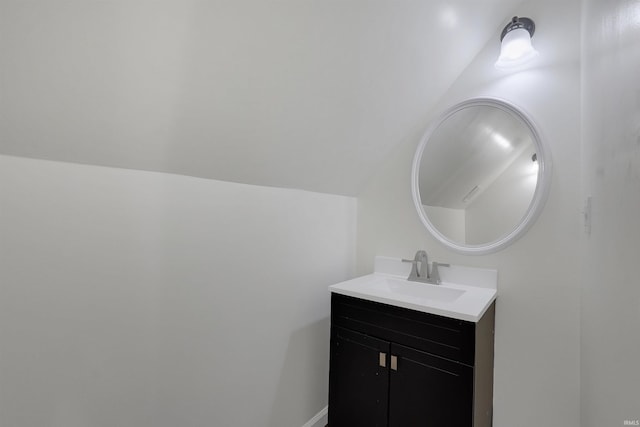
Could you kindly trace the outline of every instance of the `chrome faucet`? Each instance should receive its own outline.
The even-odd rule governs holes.
[[[406,280],[413,281],[421,282],[425,282],[429,279],[428,270],[428,257],[426,251],[422,250],[418,250],[415,255],[413,260],[402,259],[402,262],[407,262],[412,263],[412,268],[409,276]],[[418,263],[420,263],[420,267],[418,271]]]
[[[409,276],[406,280],[432,284],[437,285],[441,285],[441,280],[438,268],[439,266],[448,267],[451,265],[435,262],[433,262],[430,274],[429,275],[428,258],[426,251],[422,250],[418,250],[415,255],[413,260],[402,259],[402,262],[412,263],[412,268]],[[420,267],[418,270],[418,263],[420,263]]]

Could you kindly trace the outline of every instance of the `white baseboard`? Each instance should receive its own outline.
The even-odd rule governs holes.
[[[327,425],[327,421],[328,407],[325,407],[317,414],[310,420],[301,427],[323,427]]]

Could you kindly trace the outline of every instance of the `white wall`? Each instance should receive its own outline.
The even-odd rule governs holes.
[[[593,195],[592,235],[585,237],[585,258],[582,270],[582,321],[581,325],[582,383],[582,427],[621,426],[626,421],[640,421],[640,277],[638,268],[640,233],[640,86],[640,2],[628,0],[584,0],[583,125],[583,162],[584,196]]]
[[[300,427],[327,404],[329,298],[327,286],[353,275],[356,199],[307,192],[234,184],[179,176],[0,156],[0,417],[2,426],[92,427],[103,426],[136,427],[214,426],[219,427]]]
[[[356,196],[371,172],[399,140],[411,122],[424,115],[479,50],[485,38],[501,20],[496,12],[521,0],[374,1],[265,0],[1,0],[0,9],[0,154],[173,173],[230,181]]]
[[[534,41],[541,54],[537,66],[519,73],[498,72],[493,66],[498,54],[500,28],[450,90],[432,114],[407,133],[405,144],[389,156],[358,200],[358,273],[371,272],[374,255],[411,257],[417,249],[425,248],[433,260],[473,266],[494,267],[500,272],[496,319],[495,388],[494,427],[579,427],[579,355],[579,249],[581,229],[579,219],[580,201],[580,70],[578,58],[580,47],[580,1],[529,0],[515,10],[505,11],[504,24],[515,14],[535,19],[538,29]],[[421,225],[411,199],[411,168],[414,151],[428,122],[447,107],[472,96],[494,96],[513,101],[526,110],[538,124],[549,146],[554,162],[554,173],[549,199],[541,216],[526,235],[507,249],[492,255],[471,257],[454,254],[439,244]]]

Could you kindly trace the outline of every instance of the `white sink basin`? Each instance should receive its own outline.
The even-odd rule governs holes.
[[[387,292],[391,294],[406,296],[422,300],[440,301],[447,302],[453,302],[467,291],[443,286],[409,281],[400,279],[382,276],[377,276],[369,285],[374,289],[383,292]]]
[[[441,274],[444,280],[448,280],[439,285],[435,285],[409,281],[397,274],[398,270],[393,271],[393,274],[378,272],[336,284],[329,287],[331,292],[396,306],[468,321],[477,322],[496,298],[497,292],[497,271],[489,269],[482,269],[457,266],[452,266],[446,270],[442,269]],[[376,265],[395,264],[395,259],[382,258],[380,263],[376,258]],[[397,260],[399,266],[404,268],[400,260]]]

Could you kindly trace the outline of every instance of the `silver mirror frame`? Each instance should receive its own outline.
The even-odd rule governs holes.
[[[484,97],[469,99],[452,106],[442,114],[431,124],[420,141],[414,157],[412,171],[412,191],[414,203],[421,221],[430,233],[445,246],[458,253],[468,255],[482,255],[496,252],[505,248],[524,235],[537,219],[543,209],[547,199],[550,188],[552,172],[552,162],[550,152],[538,128],[528,114],[520,108],[505,100],[497,98]],[[474,106],[488,106],[499,109],[514,116],[523,122],[531,132],[536,147],[537,159],[539,165],[536,188],[531,202],[522,220],[512,231],[494,241],[479,245],[464,245],[451,240],[440,232],[429,219],[422,205],[419,190],[419,171],[423,153],[432,135],[439,126],[451,116],[462,110]]]

